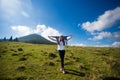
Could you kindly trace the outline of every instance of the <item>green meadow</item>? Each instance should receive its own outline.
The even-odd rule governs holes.
[[[38,44],[34,44],[18,42],[0,42],[0,80],[120,80],[120,48],[100,47],[80,47],[70,46],[66,47],[65,64],[66,74],[63,74],[60,70],[60,59],[57,50],[57,45]]]

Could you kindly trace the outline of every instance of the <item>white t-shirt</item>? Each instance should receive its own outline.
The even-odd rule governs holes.
[[[65,47],[62,41],[60,41],[58,45],[58,49],[56,50],[65,50]]]

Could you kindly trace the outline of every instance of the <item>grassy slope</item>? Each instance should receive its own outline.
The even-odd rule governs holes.
[[[32,44],[16,42],[0,42],[0,80],[24,80],[101,80],[101,79],[105,80],[109,80],[109,78],[116,79],[120,79],[120,49],[118,48],[108,48],[88,47],[68,47],[66,48],[65,63],[65,67],[67,71],[67,74],[62,74],[59,69],[60,69],[60,62],[58,53],[56,49],[56,45],[50,45],[36,44]],[[21,48],[23,49],[21,50],[17,50]]]

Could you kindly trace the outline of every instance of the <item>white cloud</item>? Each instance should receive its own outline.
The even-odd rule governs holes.
[[[82,43],[75,43],[77,44],[72,44],[69,46],[88,46]]]
[[[109,32],[99,32],[101,33],[96,33],[98,34],[93,37],[94,38],[89,38],[89,40],[100,40],[104,38],[108,38],[112,37],[112,34]]]
[[[1,15],[5,20],[9,21],[13,21],[13,22],[17,20],[18,19],[19,21],[19,18],[23,17],[27,17],[31,16],[28,14],[31,10],[32,9],[31,0],[9,0],[11,1],[7,0],[0,0],[0,9]]]
[[[33,30],[27,26],[11,26],[12,31],[13,30],[16,37],[27,35],[33,33]]]
[[[22,8],[20,7],[21,3],[20,0],[10,0],[12,1],[6,0],[1,0],[1,4],[0,2],[1,7],[0,5],[1,9],[0,7],[2,14],[3,12],[2,16],[7,19],[9,19],[17,14],[15,13],[19,11],[18,10]],[[8,3],[9,1],[9,5]]]
[[[94,34],[93,38],[88,38],[88,40],[101,40],[105,38],[111,38],[116,40],[120,40],[120,31],[116,32],[112,32],[114,33],[108,32],[104,32],[92,33],[93,36]]]
[[[60,36],[62,34],[60,32],[55,29],[51,28],[52,27],[48,27],[40,34],[43,36],[48,39],[48,35],[51,36],[49,35],[56,36]]]
[[[48,27],[45,25],[37,25],[35,30],[33,30],[35,34],[36,33],[37,33],[41,35],[47,39],[50,39],[47,37],[51,35],[54,36],[58,36],[62,34],[57,30],[53,28],[48,26]]]
[[[115,42],[111,45],[114,47],[120,47],[120,42]]]
[[[22,11],[21,14],[26,17],[30,17],[29,14],[24,11]]]
[[[79,27],[82,25],[79,23],[78,26]]]
[[[113,33],[113,38],[118,39],[120,40],[120,31],[116,32]]]
[[[11,26],[11,29],[15,32],[13,33],[17,36],[16,37],[24,36],[30,34],[36,33],[41,35],[45,38],[48,39],[48,36],[52,35],[53,36],[58,36],[62,34],[57,30],[53,28],[48,26],[48,27],[45,25],[38,25],[37,24],[36,29],[33,29],[27,26]]]
[[[88,32],[101,31],[107,28],[112,27],[112,26],[116,21],[120,20],[120,7],[115,8],[114,10],[110,10],[106,11],[103,15],[99,16],[96,21],[92,22],[90,22],[88,21],[82,24],[82,28],[88,31]]]
[[[105,44],[93,45],[92,46],[81,43],[70,44],[70,46],[81,46],[86,47],[84,46],[96,47],[116,47],[120,48],[120,42],[114,42],[111,44]]]
[[[112,47],[109,45],[95,45],[92,47]]]
[[[46,25],[37,25],[35,30],[33,31],[36,33],[41,33],[45,30],[47,29]]]

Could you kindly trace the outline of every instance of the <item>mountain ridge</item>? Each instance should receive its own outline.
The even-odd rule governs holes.
[[[55,43],[48,40],[41,36],[42,35],[36,34],[28,34],[30,35],[23,36],[18,38],[18,41],[23,42],[31,43],[40,44],[55,44]]]

